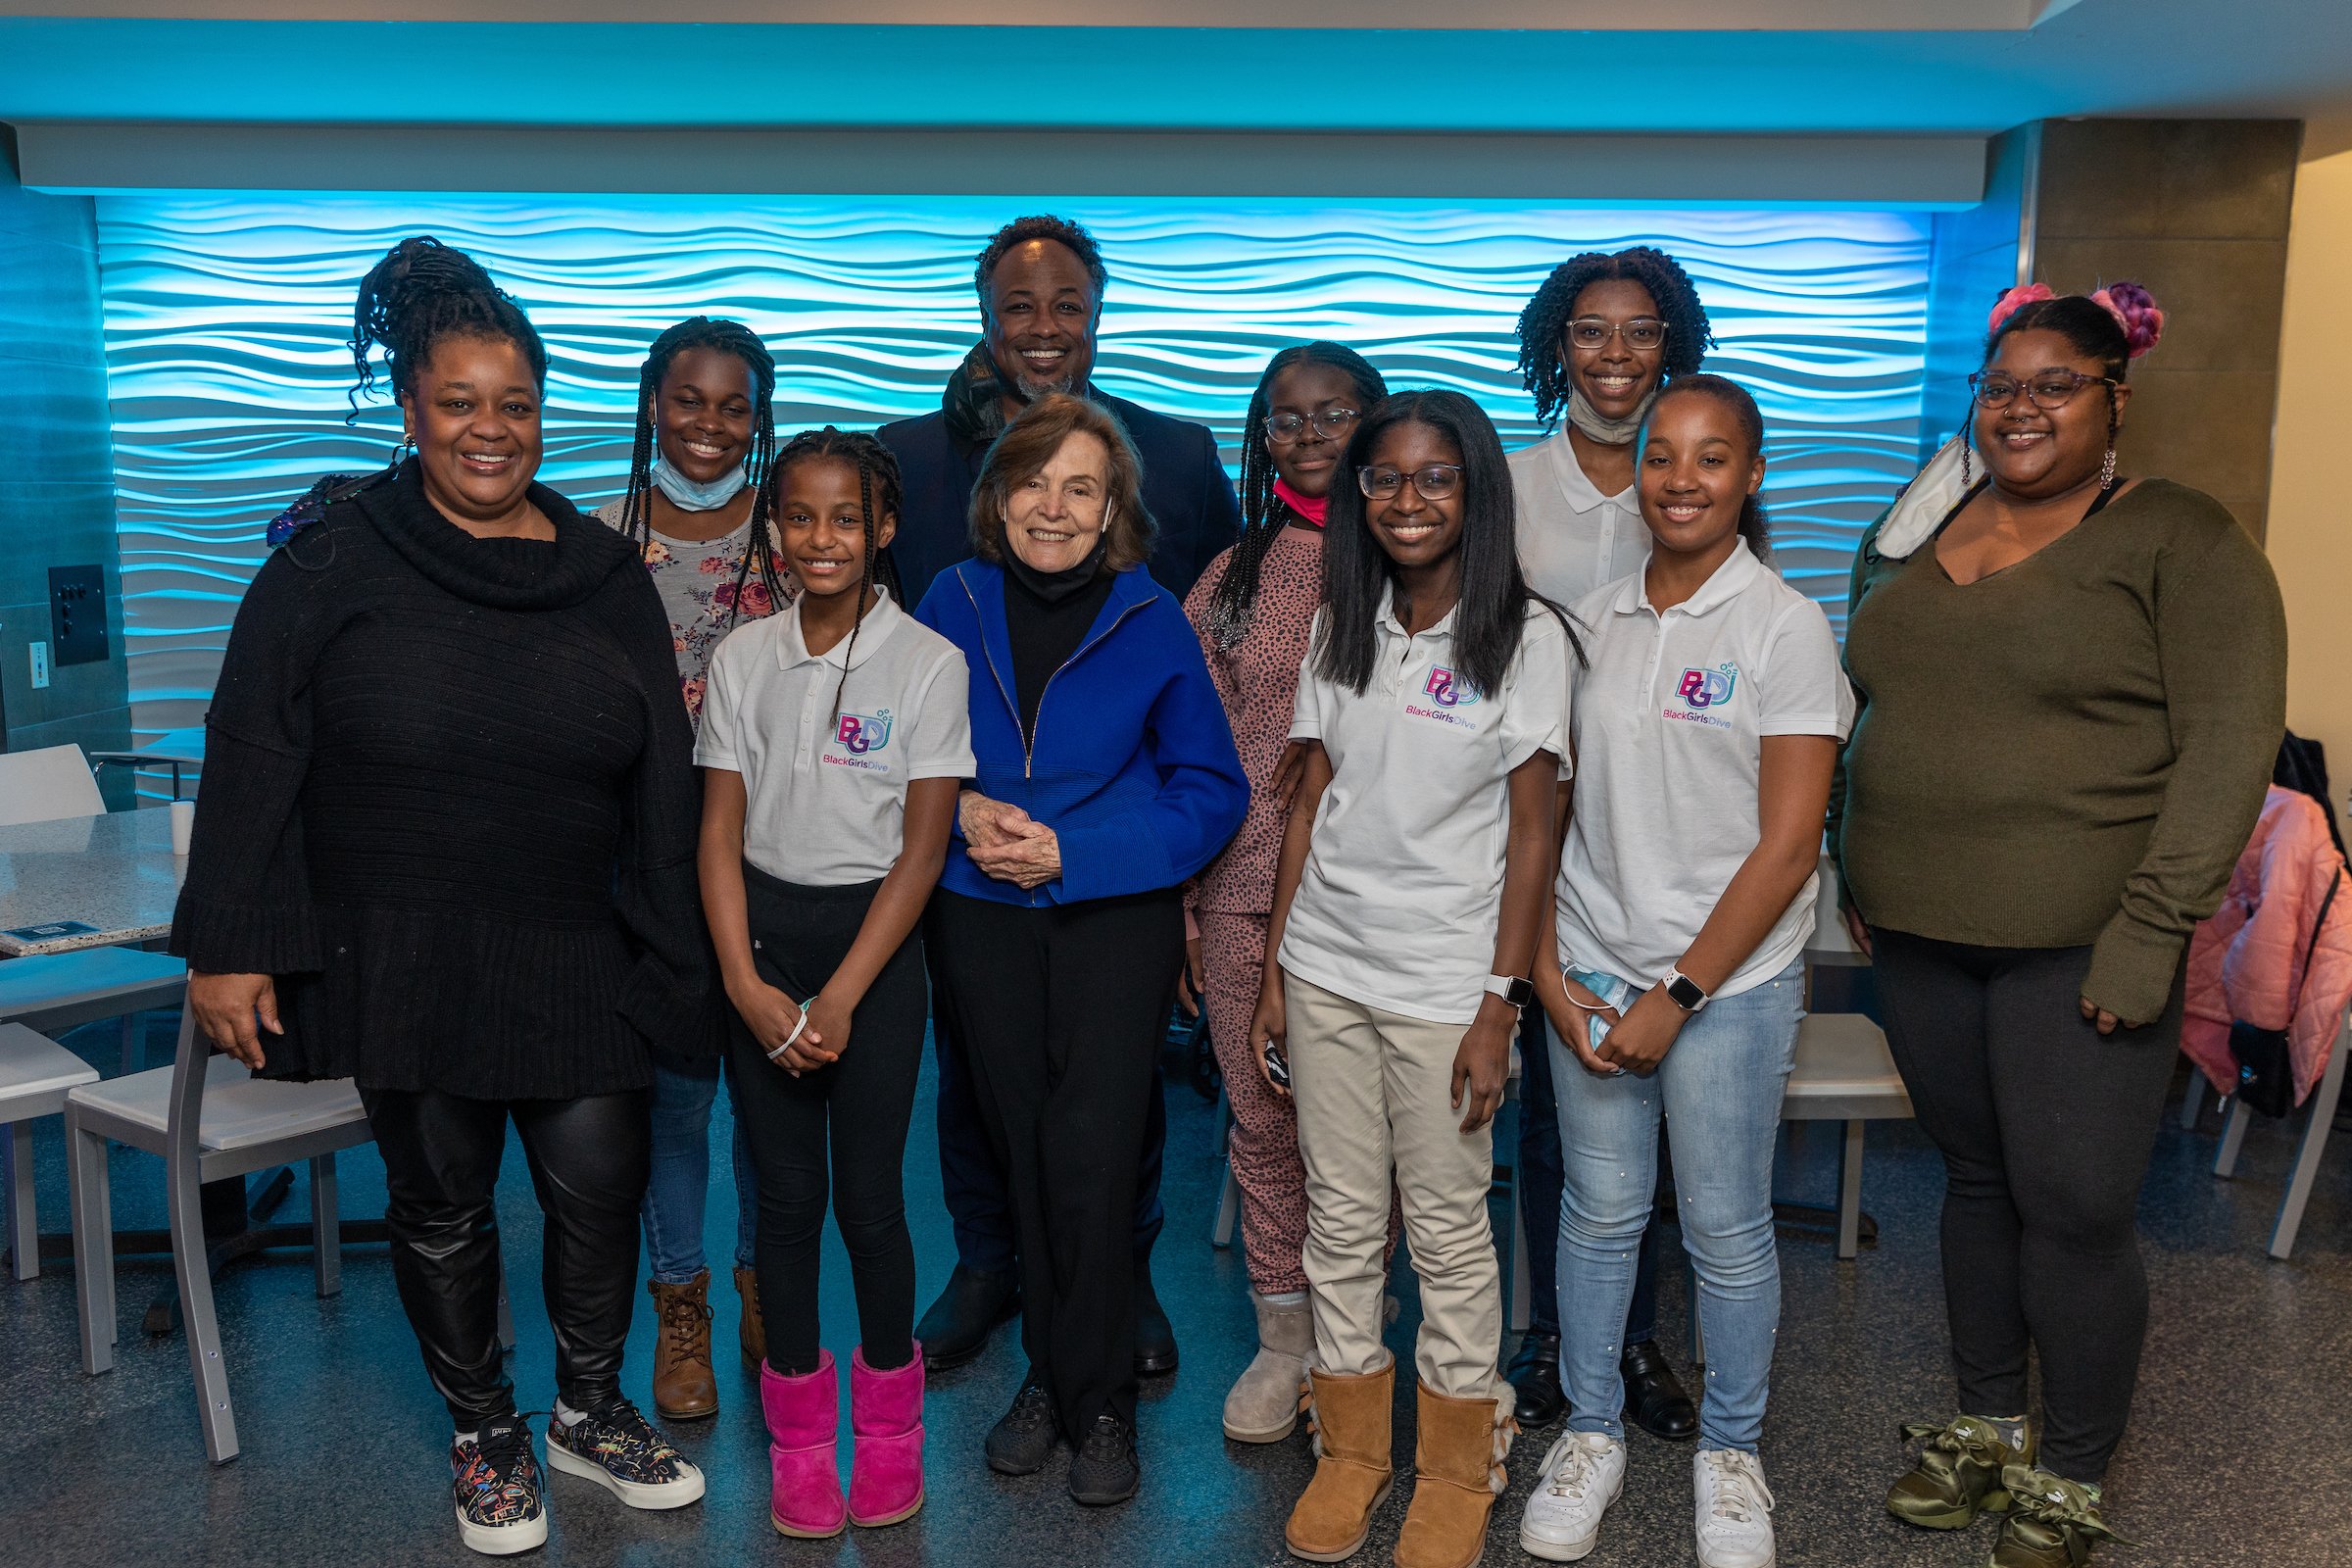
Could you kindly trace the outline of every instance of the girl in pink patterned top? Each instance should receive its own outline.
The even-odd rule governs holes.
[[[1249,1027],[1259,990],[1288,794],[1277,783],[1311,622],[1321,598],[1322,521],[1348,439],[1360,416],[1387,394],[1381,375],[1357,354],[1335,343],[1315,342],[1287,348],[1272,359],[1252,398],[1245,430],[1241,489],[1245,533],[1203,574],[1186,600],[1252,789],[1249,813],[1230,847],[1188,889],[1188,980],[1205,1005],[1234,1118],[1228,1152],[1242,1198],[1242,1225],[1261,1347],[1226,1398],[1225,1435],[1239,1442],[1277,1442],[1293,1430],[1312,1339],[1301,1257],[1307,1215],[1295,1114],[1288,1100],[1270,1090],[1248,1053]]]

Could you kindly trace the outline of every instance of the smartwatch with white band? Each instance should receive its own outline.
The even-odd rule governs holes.
[[[1703,1008],[1709,1000],[1709,995],[1677,968],[1670,968],[1660,983],[1670,1000],[1687,1012],[1694,1013]]]
[[[1527,977],[1506,977],[1490,974],[1485,983],[1485,991],[1504,1000],[1514,1007],[1523,1008],[1535,998],[1532,983]]]

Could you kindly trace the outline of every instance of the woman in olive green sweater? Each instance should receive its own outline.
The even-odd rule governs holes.
[[[1996,309],[1968,433],[1945,449],[1863,541],[1854,569],[1846,660],[1861,705],[1832,824],[1858,939],[1875,954],[1888,1038],[1921,1122],[1947,1163],[1942,1257],[1961,1415],[1909,1430],[1929,1443],[1886,1499],[1896,1516],[1929,1528],[1959,1528],[1983,1508],[2010,1510],[1993,1560],[1998,1568],[2070,1568],[2105,1530],[2098,1487],[2128,1418],[2147,1313],[2134,1212],[2180,1030],[2182,956],[2192,925],[2215,909],[2258,813],[2283,726],[2285,636],[2280,598],[2265,556],[2219,503],[2185,486],[2115,473],[2129,361],[2154,344],[2163,318],[2143,290],[2121,283],[2090,297],[2016,289]],[[2044,1419],[2028,1428],[2028,1345],[2039,1349]]]

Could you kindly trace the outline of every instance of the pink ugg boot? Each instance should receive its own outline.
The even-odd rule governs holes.
[[[837,1471],[838,1377],[830,1352],[821,1352],[818,1370],[802,1376],[784,1376],[763,1360],[760,1365],[760,1396],[769,1433],[772,1470],[771,1521],[777,1531],[789,1537],[818,1539],[839,1535],[846,1527],[847,1513]]]
[[[902,1522],[919,1509],[923,1500],[924,1367],[920,1344],[904,1367],[877,1372],[863,1361],[861,1349],[853,1352],[850,1380],[855,1444],[848,1516],[860,1527],[879,1527]]]

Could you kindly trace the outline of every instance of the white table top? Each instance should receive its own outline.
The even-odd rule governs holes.
[[[172,855],[169,808],[158,808],[0,827],[0,956],[21,956],[156,940],[168,935],[186,861]],[[75,921],[93,929],[32,938],[10,934],[14,929]]]

